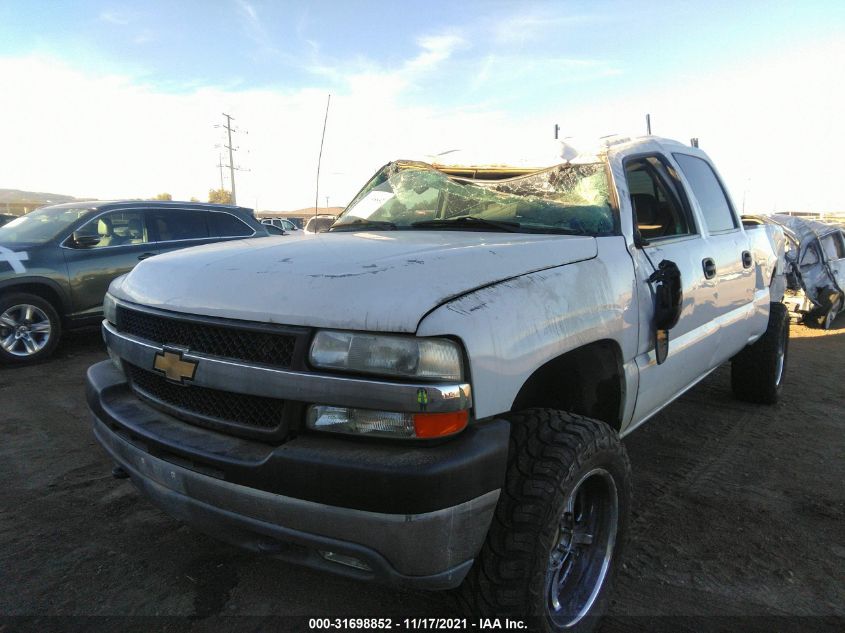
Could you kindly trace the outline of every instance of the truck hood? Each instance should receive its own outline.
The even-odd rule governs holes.
[[[275,237],[214,244],[182,250],[143,261],[130,274],[113,282],[111,292],[118,298],[156,308],[193,314],[281,324],[377,331],[414,332],[423,316],[438,305],[482,286],[528,273],[596,257],[597,247],[594,237],[451,231],[388,231],[384,232],[326,233],[298,240]]]

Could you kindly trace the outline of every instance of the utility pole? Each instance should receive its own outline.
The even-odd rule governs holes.
[[[225,189],[224,184],[223,173],[223,169],[222,156],[219,152],[218,155],[218,165],[220,176],[220,189],[223,190]]]
[[[228,145],[225,145],[229,152],[229,162],[231,185],[231,202],[234,206],[236,203],[236,190],[234,172],[233,152],[236,151],[232,146],[232,134],[231,121],[235,119],[229,115],[223,112],[223,116],[227,119],[226,125],[223,127],[227,130],[228,140]]]
[[[652,135],[650,114],[646,113],[646,121],[647,135]]]
[[[326,201],[326,207],[328,210],[329,204],[329,196],[327,196],[325,197]]]

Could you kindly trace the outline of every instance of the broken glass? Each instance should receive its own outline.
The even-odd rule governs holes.
[[[614,233],[615,225],[604,164],[566,164],[514,177],[503,177],[490,170],[486,179],[465,177],[451,174],[424,163],[400,161],[389,164],[380,170],[356,197],[334,224],[334,230],[364,220],[372,223],[389,222],[398,229],[449,228],[464,230],[496,230],[492,223],[498,222],[522,232],[562,233],[585,235],[609,235]],[[488,221],[476,223],[459,221],[452,225],[448,222],[463,218]]]

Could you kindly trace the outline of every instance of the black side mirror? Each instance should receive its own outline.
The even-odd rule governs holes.
[[[100,235],[81,235],[74,233],[71,238],[71,242],[74,248],[91,248],[96,246],[100,241]]]
[[[677,323],[680,317],[682,309],[683,295],[680,270],[674,262],[667,260],[662,260],[657,269],[648,279],[654,291],[655,302],[654,319],[654,325],[656,333],[655,352],[658,365],[662,364],[668,356],[669,346],[669,332]]]

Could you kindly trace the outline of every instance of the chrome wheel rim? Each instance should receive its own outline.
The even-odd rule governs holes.
[[[617,487],[610,473],[602,468],[596,468],[584,475],[574,487],[566,502],[559,522],[557,536],[550,552],[546,580],[547,611],[554,623],[565,628],[573,626],[585,617],[593,606],[606,580],[616,540],[619,513]]]
[[[0,347],[11,355],[21,357],[32,356],[45,348],[51,337],[52,328],[48,315],[40,308],[30,304],[20,304],[7,308],[0,316]]]
[[[785,361],[785,350],[783,346],[779,350],[776,362],[775,387],[780,386],[782,379]]]
[[[775,382],[775,387],[779,388],[781,384],[784,372],[786,358],[786,354],[788,342],[788,329],[786,331],[782,333],[776,361]],[[788,328],[788,324],[784,327]]]

